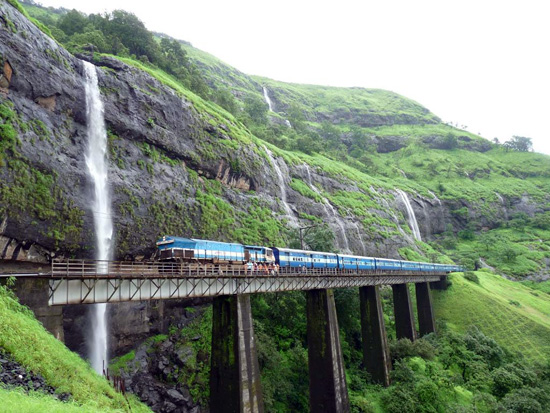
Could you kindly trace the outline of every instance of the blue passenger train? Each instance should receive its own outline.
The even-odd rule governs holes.
[[[157,241],[157,256],[159,260],[166,260],[186,262],[207,262],[219,264],[241,264],[249,262],[272,264],[277,264],[282,268],[327,269],[358,270],[393,270],[419,272],[453,272],[464,271],[462,267],[455,265],[429,263],[341,254],[284,248],[247,245],[172,236],[165,236]]]

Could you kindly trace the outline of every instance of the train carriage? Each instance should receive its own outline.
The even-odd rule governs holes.
[[[272,249],[275,256],[275,259],[281,268],[299,268],[303,267],[308,268],[312,268],[313,262],[311,251],[300,250],[284,248],[273,247]]]
[[[371,270],[375,269],[375,259],[371,257],[366,257],[351,255],[342,254],[338,254],[338,261],[339,259],[338,267],[342,269],[353,270]]]
[[[402,270],[415,271],[421,271],[421,263],[417,262],[407,261],[401,261],[401,268]]]
[[[338,261],[337,254],[321,252],[311,251],[312,263],[313,268],[338,268]]]
[[[292,269],[310,269],[335,268],[358,271],[363,270],[383,270],[421,272],[443,272],[447,273],[465,271],[462,266],[446,264],[437,264],[351,255],[283,248],[246,245],[173,236],[165,236],[157,241],[157,259],[164,261],[208,262],[225,266],[233,264],[241,264],[247,262],[271,263],[276,262],[283,268]]]
[[[391,259],[375,258],[376,268],[378,270],[401,270],[403,261]]]

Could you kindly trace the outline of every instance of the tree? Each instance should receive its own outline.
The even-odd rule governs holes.
[[[457,148],[458,144],[458,140],[456,136],[452,133],[448,133],[443,139],[443,141],[440,148],[450,150]]]
[[[544,213],[535,215],[532,221],[532,224],[536,227],[547,230],[550,230],[550,212],[546,212]]]
[[[532,150],[532,139],[527,137],[515,136],[513,136],[511,140],[505,142],[504,145],[507,149],[510,149],[522,152],[527,152]]]
[[[246,112],[250,117],[252,121],[256,123],[263,124],[267,123],[267,118],[268,106],[264,100],[253,94],[249,94],[244,101],[244,107]]]
[[[58,28],[64,32],[67,36],[71,36],[76,33],[82,33],[86,26],[88,22],[86,16],[74,9],[73,9],[60,18],[58,24]]]

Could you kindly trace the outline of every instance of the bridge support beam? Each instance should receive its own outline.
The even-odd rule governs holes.
[[[390,383],[390,378],[391,362],[381,300],[378,286],[359,287],[360,299],[361,325],[364,364],[373,381],[381,384],[388,387]]]
[[[349,412],[350,408],[344,366],[339,337],[339,330],[334,299],[333,290],[311,290],[306,292],[307,302],[307,333],[309,374],[310,412],[322,412],[326,413],[339,412]]]
[[[392,284],[393,295],[396,335],[397,339],[409,338],[413,342],[416,338],[416,333],[414,315],[411,302],[408,284]]]
[[[238,295],[234,296],[218,296],[213,299],[213,318],[210,385],[210,411],[214,413],[220,412],[243,413],[262,413],[264,410],[258,361],[254,336],[250,300],[250,295]]]
[[[419,326],[420,337],[436,331],[435,326],[435,320],[433,310],[430,287],[428,282],[415,284],[416,291],[417,307]]]

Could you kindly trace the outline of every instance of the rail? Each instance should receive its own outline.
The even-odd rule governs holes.
[[[55,278],[79,279],[146,278],[208,278],[269,277],[339,276],[392,275],[445,275],[443,271],[427,271],[376,269],[363,270],[355,269],[289,267],[271,268],[267,267],[255,269],[249,269],[247,265],[240,264],[180,263],[116,261],[68,260],[63,262],[52,262],[50,277]]]

